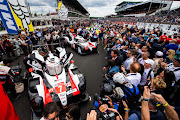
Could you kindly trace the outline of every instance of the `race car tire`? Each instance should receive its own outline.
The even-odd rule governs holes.
[[[80,98],[81,102],[85,102],[89,100],[90,97],[88,93],[86,91],[82,96],[82,98]]]
[[[78,47],[78,53],[82,55],[82,51],[80,47]]]

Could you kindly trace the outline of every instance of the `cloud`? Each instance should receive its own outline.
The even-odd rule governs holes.
[[[46,6],[46,4],[42,3],[29,3],[30,6]]]
[[[90,16],[97,17],[101,17],[111,14],[115,14],[115,9],[116,5],[120,3],[125,0],[79,0],[78,0],[82,6],[84,6],[86,10],[90,13]],[[41,13],[45,13],[43,14],[50,12],[48,11],[52,12],[55,12],[55,5],[57,4],[56,1],[57,0],[27,0],[30,4],[31,10],[34,14],[34,12]],[[148,1],[146,0],[126,0],[127,1]],[[178,5],[179,6],[180,4],[174,4],[176,5],[172,5],[172,9],[173,7]]]

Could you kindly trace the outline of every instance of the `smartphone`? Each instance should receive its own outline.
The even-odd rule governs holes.
[[[148,88],[150,89],[151,83],[150,81],[148,84]]]

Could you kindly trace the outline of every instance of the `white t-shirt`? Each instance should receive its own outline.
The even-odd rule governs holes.
[[[50,40],[51,36],[50,34],[46,35],[45,36],[46,40]]]
[[[59,37],[60,36],[56,35],[51,36],[53,37],[53,40],[55,40],[59,38]]]
[[[128,73],[126,77],[126,81],[130,83],[135,85],[136,86],[140,83],[141,79],[141,74],[139,73]]]
[[[176,83],[180,78],[180,69],[179,71],[180,67],[174,67],[174,65],[173,64],[169,64],[167,67],[167,70],[172,71],[173,71],[173,74],[174,72]]]
[[[131,58],[127,58],[124,63],[124,66],[126,70],[130,70],[130,66],[133,62],[134,61],[133,58],[135,57],[129,57]]]
[[[142,75],[141,80],[139,85],[140,85],[142,86],[146,84],[148,77],[147,79],[148,74],[151,69],[151,68],[147,69],[144,69],[143,76]],[[152,70],[149,77],[151,76],[151,78],[154,78],[154,74]]]
[[[40,120],[45,120],[43,116]]]
[[[0,65],[0,74],[3,75],[7,75],[10,69],[10,67]]]
[[[0,65],[0,75],[1,73],[0,78],[2,80],[6,80],[7,78],[8,72],[9,74],[10,67]]]

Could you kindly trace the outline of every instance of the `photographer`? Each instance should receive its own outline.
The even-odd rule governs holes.
[[[95,109],[98,114],[98,117],[103,119],[104,120],[113,120],[117,118],[118,119],[122,118],[119,113],[118,110],[118,103],[114,102],[116,101],[113,94],[113,89],[111,85],[106,83],[102,85],[101,88],[101,95],[99,95],[96,93],[95,92],[94,98],[95,102],[94,100],[94,106],[96,107]]]
[[[125,75],[121,73],[116,73],[113,77],[113,81],[118,84],[116,84],[117,88],[116,86],[114,93],[115,93],[115,95],[120,102],[123,98],[123,100],[127,100],[127,103],[130,108],[131,109],[135,109],[137,106],[138,101],[139,97],[139,89],[134,85],[130,83],[126,82]]]
[[[110,81],[111,80],[113,75],[118,72],[120,72],[118,65],[117,67],[114,60],[109,60],[109,63],[108,63],[111,67],[108,73],[109,74],[105,74],[105,77],[107,81]]]
[[[94,100],[94,106],[98,108],[103,104],[107,104],[108,106],[117,110],[118,110],[118,106],[116,102],[114,101],[112,101],[111,97],[113,97],[113,90],[112,85],[111,85],[107,83],[106,83],[102,85],[101,86],[101,92],[100,96],[96,93],[95,92],[94,98],[95,102]]]

